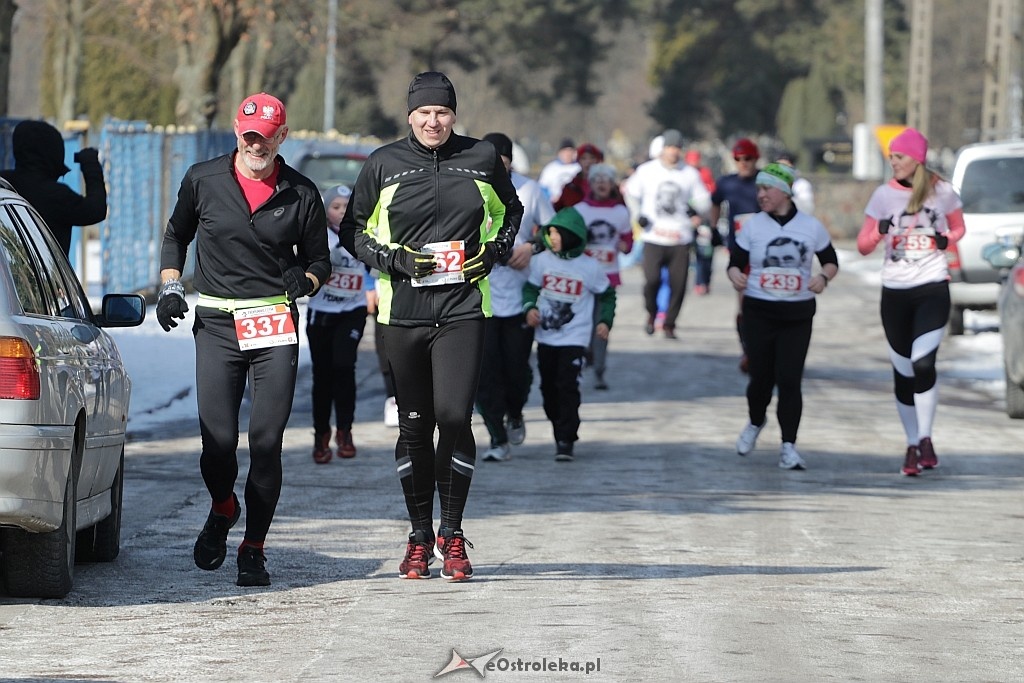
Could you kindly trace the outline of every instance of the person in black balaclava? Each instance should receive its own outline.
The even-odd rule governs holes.
[[[53,126],[43,121],[26,120],[19,123],[14,129],[12,138],[15,169],[0,171],[0,176],[9,181],[14,187],[40,214],[66,254],[70,251],[71,227],[95,224],[103,220],[107,212],[106,190],[102,167],[95,148],[83,148],[75,154],[74,159],[79,165],[84,179],[86,195],[82,196],[58,180],[71,170],[64,163],[64,141],[60,132]]]

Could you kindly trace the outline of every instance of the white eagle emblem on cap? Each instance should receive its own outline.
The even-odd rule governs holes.
[[[244,106],[242,111],[245,116],[250,116],[256,112],[256,104],[250,100]]]
[[[272,105],[264,105],[262,109],[262,118],[268,120],[274,118],[275,114],[275,107]]]

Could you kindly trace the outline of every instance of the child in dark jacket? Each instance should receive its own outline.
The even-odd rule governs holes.
[[[545,250],[531,259],[529,278],[523,289],[524,310],[527,323],[536,329],[537,357],[544,411],[552,424],[556,445],[555,461],[573,461],[573,443],[578,440],[581,373],[592,330],[600,339],[607,339],[614,318],[615,292],[599,262],[583,253],[587,242],[586,224],[578,211],[570,207],[557,212],[541,229]]]

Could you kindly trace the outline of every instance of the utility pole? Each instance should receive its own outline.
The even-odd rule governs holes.
[[[875,133],[884,120],[883,67],[884,39],[882,16],[882,0],[865,0],[865,24],[864,99],[865,103],[864,122],[854,125],[854,160],[852,172],[854,177],[861,180],[877,180],[883,177],[884,169],[883,156],[885,152],[880,150]]]
[[[914,0],[912,7],[909,69],[907,120],[908,126],[915,128],[927,137],[930,119],[932,46],[933,24],[933,0]]]
[[[323,129],[327,133],[335,128],[336,88],[336,65],[337,31],[338,0],[327,0],[328,6],[327,38],[324,91],[324,117]]]
[[[1008,137],[1021,138],[1021,78],[1020,11],[1019,0],[990,0],[987,35],[980,138],[983,142]]]
[[[865,122],[873,128],[883,123],[884,119],[883,84],[883,68],[884,46],[882,14],[882,0],[866,0],[865,29]]]

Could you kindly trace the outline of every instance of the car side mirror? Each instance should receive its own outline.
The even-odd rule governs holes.
[[[998,270],[1011,269],[1020,257],[1021,251],[1018,245],[1000,242],[985,245],[982,249],[982,258],[994,268]]]
[[[105,294],[102,301],[101,313],[97,322],[100,327],[127,327],[136,326],[144,322],[146,311],[146,301],[141,295],[133,294]]]

